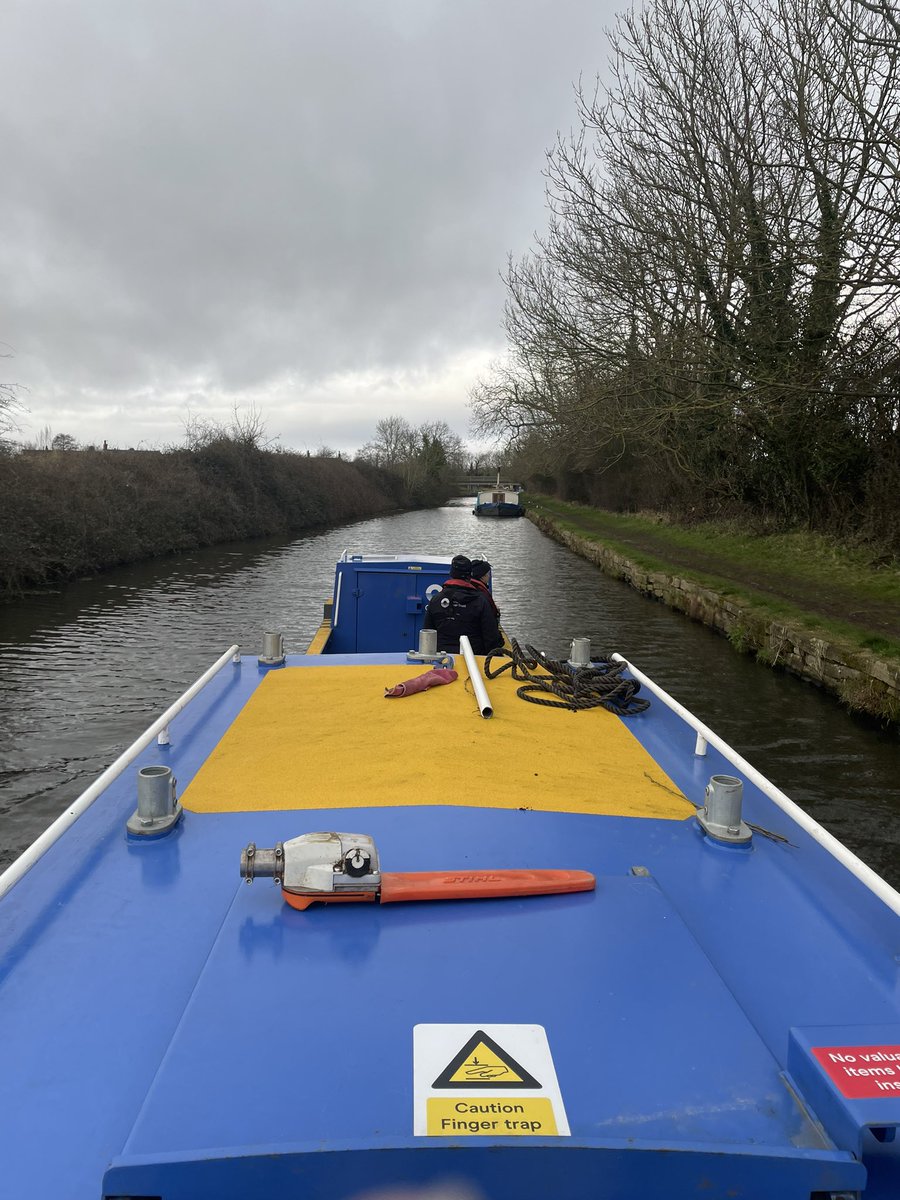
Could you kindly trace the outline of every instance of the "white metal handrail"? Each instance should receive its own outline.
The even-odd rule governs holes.
[[[169,724],[219,671],[239,654],[239,647],[236,643],[225,653],[113,763],[0,875],[0,898],[10,890],[94,801],[137,757]]]
[[[846,868],[896,914],[900,915],[900,894],[881,877],[750,764],[720,737],[665,691],[618,653],[614,653],[611,659],[624,663],[632,675],[637,679],[698,734],[697,753],[705,753],[705,745],[701,750],[700,739],[712,745],[770,799]]]

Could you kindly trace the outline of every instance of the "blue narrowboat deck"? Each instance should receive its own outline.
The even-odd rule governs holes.
[[[0,906],[0,1020],[5,1054],[0,1086],[0,1153],[8,1195],[188,1199],[262,1195],[349,1200],[441,1190],[462,1200],[562,1197],[894,1197],[900,1193],[900,1156],[893,1133],[900,1122],[900,899],[707,730],[644,683],[649,710],[626,718],[600,707],[578,712],[523,701],[511,672],[485,678],[493,716],[482,718],[465,655],[454,656],[457,681],[401,700],[385,700],[384,689],[427,668],[409,657],[421,625],[422,599],[445,572],[447,560],[350,557],[340,564],[327,620],[308,655],[223,656],[204,685],[44,853],[9,879]],[[270,880],[242,881],[240,853],[249,843],[272,848],[302,833],[351,829],[374,837],[384,872],[458,871],[469,879],[513,869],[579,869],[595,875],[595,889],[574,894],[396,904],[318,904],[297,912]],[[157,837],[129,835],[138,768],[171,767],[183,816]],[[712,775],[744,784],[740,841],[712,837],[697,818]],[[367,646],[384,636],[401,649],[347,649],[353,627]]]

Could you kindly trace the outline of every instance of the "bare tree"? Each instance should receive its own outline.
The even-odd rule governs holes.
[[[236,403],[232,408],[232,418],[228,430],[228,434],[233,441],[248,449],[259,450],[271,448],[277,438],[268,438],[266,428],[265,420],[255,404],[251,403],[246,409],[241,409]]]
[[[462,438],[451,430],[445,421],[435,420],[419,425],[418,431],[423,447],[430,446],[433,459],[440,463],[440,467],[455,471],[465,469],[466,451]]]
[[[0,444],[5,435],[18,430],[19,426],[16,416],[17,412],[23,408],[20,397],[23,389],[19,384],[0,382]],[[13,353],[0,342],[0,358],[11,358]]]
[[[809,515],[816,504],[836,496],[835,481],[860,472],[874,427],[896,428],[900,173],[897,150],[898,46],[875,35],[873,22],[891,17],[880,4],[856,7],[848,0],[659,0],[621,18],[613,37],[615,81],[607,91],[579,92],[580,133],[549,152],[547,176],[552,219],[535,252],[507,268],[509,363],[477,386],[472,398],[478,427],[520,437],[538,429],[575,463],[609,465],[636,450],[720,495],[776,508],[787,518]]]
[[[406,498],[415,503],[424,503],[439,497],[451,472],[462,469],[465,461],[465,449],[462,441],[445,422],[438,420],[427,422],[415,428],[404,417],[392,416],[377,421],[375,438],[360,449],[358,458],[394,472],[401,479]]]
[[[375,438],[363,446],[359,452],[358,457],[372,462],[376,465],[390,468],[399,466],[415,454],[418,444],[418,440],[413,428],[405,418],[396,415],[381,419],[376,423]]]

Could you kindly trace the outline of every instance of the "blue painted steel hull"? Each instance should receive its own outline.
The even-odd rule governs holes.
[[[711,843],[695,822],[429,805],[187,815],[171,836],[138,846],[123,835],[135,798],[131,772],[119,778],[0,902],[0,1026],[5,1054],[0,1083],[0,1161],[8,1195],[44,1197],[153,1196],[173,1200],[267,1196],[362,1199],[386,1188],[455,1188],[460,1200],[644,1197],[808,1197],[839,1192],[886,1200],[900,1195],[900,1155],[888,1132],[900,1119],[896,1096],[835,1117],[827,1081],[811,1073],[791,1029],[828,1029],[829,1044],[862,1045],[863,1028],[900,1044],[897,974],[900,918],[747,779],[744,818],[787,837],[787,843],[757,836],[747,852]],[[425,1137],[413,1135],[413,1029],[417,1024],[537,1023],[546,1030],[571,1130],[569,1137]],[[531,865],[591,869],[597,891],[568,896],[436,904],[319,906],[301,913],[281,904],[272,888],[238,879],[237,851],[251,839],[263,846],[314,828],[371,832],[392,870],[436,870],[456,862],[472,871]],[[170,764],[184,789],[268,674],[252,657],[225,668],[172,724],[170,746],[150,745],[136,765]],[[697,758],[692,733],[675,713],[656,702],[628,727],[685,796],[701,794],[709,775],[734,770],[716,750]],[[402,668],[405,654],[288,658],[288,667],[384,662]],[[367,764],[358,763],[363,798]]]
[[[518,517],[524,515],[524,511],[520,505],[505,502],[498,504],[489,503],[483,504],[477,504],[473,510],[474,515],[482,517],[505,518]]]

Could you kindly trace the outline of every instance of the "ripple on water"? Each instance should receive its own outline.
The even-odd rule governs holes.
[[[636,593],[545,537],[527,520],[493,522],[473,517],[469,501],[442,509],[382,518],[304,536],[289,543],[254,543],[213,549],[117,571],[34,597],[2,610],[0,639],[0,779],[3,783],[0,864],[11,860],[233,642],[255,653],[265,630],[283,630],[288,650],[303,650],[319,625],[323,600],[330,595],[334,562],[345,548],[365,553],[466,553],[492,562],[504,626],[511,635],[555,657],[565,656],[572,637],[590,637],[594,653],[618,650],[668,690],[894,884],[900,883],[900,760],[896,735],[847,714],[832,700],[810,686],[736,655],[724,639]]]

